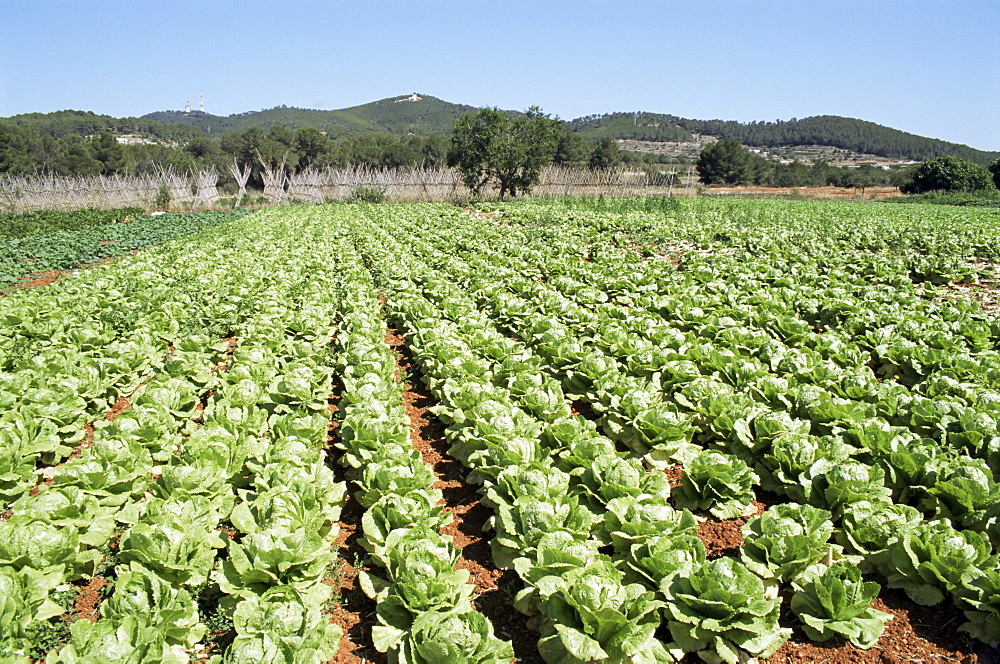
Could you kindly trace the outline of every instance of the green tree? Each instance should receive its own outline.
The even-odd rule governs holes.
[[[863,196],[868,187],[874,186],[878,181],[879,174],[877,169],[869,164],[864,164],[850,170],[845,179],[845,186],[853,188],[860,189]]]
[[[561,131],[558,137],[556,148],[553,157],[553,163],[566,166],[583,167],[587,165],[592,146],[579,132]]]
[[[188,142],[184,147],[184,150],[196,158],[201,159],[214,156],[220,153],[221,149],[218,142],[206,137],[197,137]]]
[[[995,186],[1000,190],[1000,158],[997,158],[990,163],[988,169],[992,176],[993,181]]]
[[[125,158],[124,149],[111,132],[103,131],[91,141],[91,148],[94,158],[101,163],[101,172],[104,174],[112,174],[124,169],[126,163]]]
[[[724,139],[707,145],[701,150],[696,167],[700,181],[706,184],[729,184],[733,185],[749,182],[753,173],[751,154],[746,151],[736,139]]]
[[[913,179],[901,188],[903,193],[914,194],[935,191],[972,192],[996,188],[990,172],[983,166],[967,160],[949,155],[932,159],[917,166],[913,173]]]
[[[34,170],[35,165],[30,153],[32,145],[32,134],[30,130],[12,124],[0,123],[0,173],[17,174],[29,173]]]
[[[312,166],[317,167],[322,165],[330,148],[330,141],[323,132],[315,128],[302,128],[297,131],[295,142],[296,148],[299,154],[299,166],[304,169]]]
[[[55,167],[59,175],[99,175],[103,169],[103,164],[95,158],[90,144],[78,136],[72,135],[59,140],[60,154]]]
[[[455,122],[452,140],[447,160],[448,166],[459,167],[465,184],[478,196],[486,186],[498,187],[500,201],[508,194],[515,196],[519,193],[525,193],[540,180],[542,169],[552,160],[558,140],[560,122],[542,113],[538,107],[530,107],[526,113],[512,116],[496,108],[487,108],[465,114]]]
[[[622,157],[621,152],[616,141],[609,138],[605,138],[598,143],[591,154],[588,164],[589,168],[595,170],[608,170],[618,167],[622,162]]]

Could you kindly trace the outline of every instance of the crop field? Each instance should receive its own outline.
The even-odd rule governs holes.
[[[578,199],[484,204],[473,210],[434,204],[298,206],[243,213],[206,213],[72,223],[44,218],[0,250],[0,540],[0,664],[222,663],[555,663],[995,661],[1000,634],[1000,330],[1000,212],[976,209],[839,202]]]

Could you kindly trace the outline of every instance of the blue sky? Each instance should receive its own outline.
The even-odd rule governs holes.
[[[863,1],[771,0],[596,0],[351,2],[227,0],[118,1],[114,0],[0,0],[0,116],[72,108],[123,117],[180,108],[203,92],[207,112],[223,115],[283,105],[332,110],[415,91],[458,103],[523,110],[532,104],[564,119],[615,111],[652,111],[700,119],[771,120],[829,114],[860,118],[906,131],[988,150],[1000,150],[1000,5],[996,0],[875,0]]]

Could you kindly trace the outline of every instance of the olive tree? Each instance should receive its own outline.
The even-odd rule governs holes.
[[[949,155],[932,159],[917,166],[913,173],[913,179],[901,188],[904,193],[921,193],[933,191],[971,192],[995,188],[990,172],[980,164]]]
[[[495,108],[487,108],[465,114],[456,121],[447,160],[448,165],[460,169],[465,184],[477,197],[488,185],[498,188],[500,201],[509,193],[513,196],[528,192],[531,186],[540,182],[542,169],[552,161],[558,141],[560,122],[542,113],[538,107],[531,107],[523,114],[511,114]]]

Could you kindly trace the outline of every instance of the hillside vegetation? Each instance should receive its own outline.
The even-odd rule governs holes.
[[[919,136],[864,120],[829,115],[784,121],[739,123],[735,121],[687,119],[672,115],[649,113],[613,113],[597,116],[589,116],[571,121],[568,127],[587,136],[648,141],[693,141],[695,134],[738,140],[743,145],[765,148],[796,146],[826,146],[884,157],[919,161],[950,155],[984,164],[1000,156],[1000,152],[989,152],[941,140]]]
[[[420,135],[449,134],[454,120],[475,107],[447,102],[431,96],[422,96],[418,102],[397,101],[406,97],[394,97],[343,109],[326,111],[284,107],[220,116],[199,112],[163,111],[148,114],[140,118],[118,118],[81,111],[21,114],[4,120],[61,138],[71,134],[92,135],[104,130],[120,134],[145,134],[171,140],[181,140],[205,133],[218,134],[243,131],[252,126],[264,128],[279,126],[295,129],[312,127],[336,136],[352,132],[414,133]],[[736,139],[743,144],[764,147],[800,145],[825,145],[888,157],[922,160],[949,154],[983,163],[1000,156],[1000,152],[988,152],[941,140],[919,136],[864,120],[828,115],[783,121],[739,123],[734,121],[689,119],[667,114],[619,112],[582,117],[567,122],[568,128],[592,140],[604,138],[686,142],[694,140],[693,133]]]
[[[344,109],[327,111],[292,108],[281,106],[265,110],[236,114],[224,117],[198,112],[167,111],[148,114],[143,118],[164,123],[179,123],[197,127],[211,134],[241,132],[254,126],[266,129],[272,126],[281,126],[292,129],[313,128],[326,132],[328,136],[337,137],[351,132],[432,135],[449,134],[455,120],[465,112],[476,109],[470,106],[450,103],[425,95],[418,102],[396,101],[404,98],[394,97]]]

